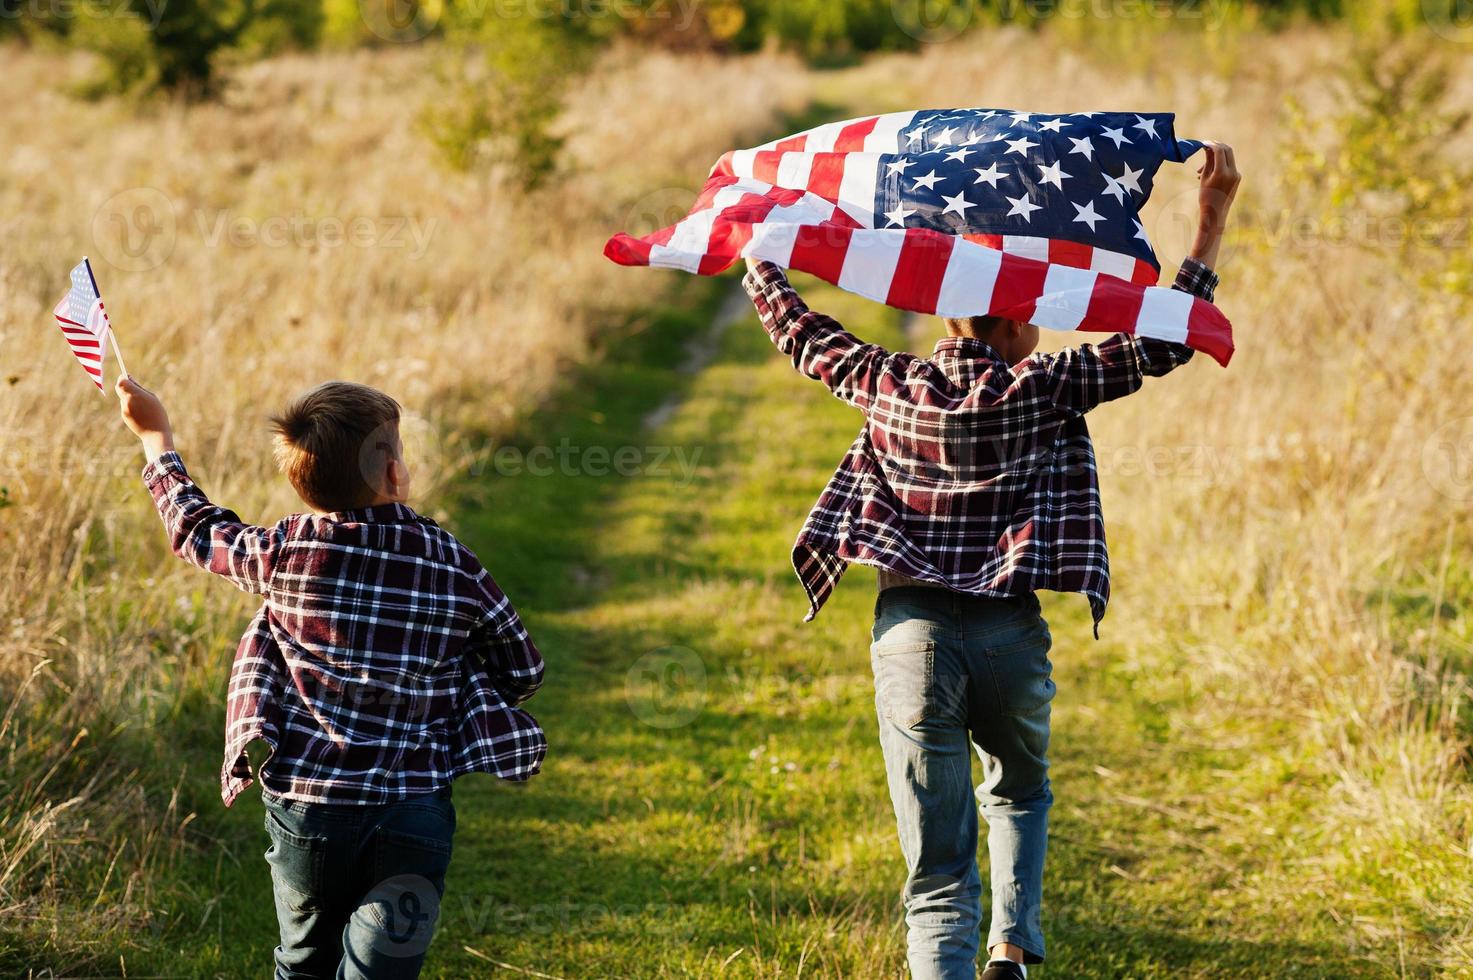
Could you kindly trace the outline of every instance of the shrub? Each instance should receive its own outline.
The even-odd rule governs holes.
[[[526,189],[535,189],[558,169],[562,139],[554,130],[568,82],[588,66],[592,37],[562,21],[534,17],[510,18],[467,16],[450,24],[450,36],[461,44],[445,69],[451,96],[438,101],[426,113],[425,124],[429,134],[451,165],[462,170],[485,164],[504,166],[511,178]]]
[[[268,54],[290,45],[309,46],[315,44],[321,31],[322,10],[319,0],[170,0],[131,0],[115,4],[80,4],[68,35],[70,42],[100,54],[105,67],[87,89],[94,95],[159,88],[201,97],[210,93],[219,59],[226,55],[250,56]]]
[[[1364,245],[1399,255],[1408,268],[1455,291],[1466,290],[1473,279],[1473,258],[1466,243],[1467,221],[1464,189],[1473,177],[1473,170],[1446,151],[1449,139],[1468,127],[1470,113],[1448,108],[1451,80],[1448,66],[1427,40],[1364,42],[1343,69],[1341,111],[1318,127],[1305,110],[1290,99],[1296,126],[1318,136],[1290,145],[1285,178],[1311,201],[1319,202],[1322,221],[1358,215],[1373,222],[1377,233],[1369,236]]]

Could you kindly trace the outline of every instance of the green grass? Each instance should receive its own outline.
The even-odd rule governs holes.
[[[634,447],[652,465],[650,446],[682,451],[696,470],[620,475],[472,476],[456,495],[452,523],[518,604],[548,658],[548,684],[530,705],[550,735],[545,773],[521,788],[471,776],[455,787],[460,826],[441,927],[425,974],[432,977],[897,976],[905,969],[898,894],[902,872],[876,738],[867,650],[873,574],[855,568],[816,623],[801,625],[804,603],[787,551],[806,510],[857,430],[858,415],[791,370],[749,316],[722,335],[714,362],[692,377],[679,372],[686,342],[704,332],[716,305],[710,284],[683,283],[672,307],[626,329],[600,362],[524,426],[516,447]],[[1126,635],[1092,642],[1083,599],[1063,596],[1045,604],[1056,635],[1055,798],[1045,915],[1051,958],[1038,977],[1265,976],[1336,977],[1422,975],[1413,962],[1399,963],[1395,941],[1367,949],[1293,861],[1314,827],[1303,805],[1318,789],[1295,782],[1292,761],[1250,752],[1239,732],[1184,732],[1176,719],[1194,698],[1192,684],[1140,678]],[[258,796],[253,791],[225,816],[201,798],[208,838],[228,843],[195,847],[181,858],[168,916],[95,961],[99,971],[125,964],[128,975],[261,976],[275,937]],[[869,339],[901,345],[897,313],[816,284],[809,297]],[[213,772],[217,740],[190,753],[198,780]],[[673,393],[682,401],[657,431],[642,419]],[[1246,800],[1263,842],[1240,833]],[[1261,743],[1263,720],[1242,722]]]

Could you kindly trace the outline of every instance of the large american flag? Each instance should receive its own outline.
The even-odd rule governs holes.
[[[108,318],[88,260],[84,258],[70,273],[71,288],[54,309],[54,316],[72,352],[99,390],[103,389],[103,363],[111,333]]]
[[[670,267],[713,276],[745,255],[808,272],[857,294],[903,309],[951,317],[992,314],[1061,330],[1121,332],[1185,343],[1227,364],[1233,350],[1231,324],[1211,302],[1156,285],[1161,267],[1139,217],[1162,161],[1182,162],[1202,147],[1200,142],[1175,138],[1172,113],[1091,112],[1052,114],[995,109],[946,109],[899,112],[832,123],[751,149],[727,152],[715,165],[688,215],[677,223],[647,236],[616,235],[606,244],[605,255],[620,264]]]

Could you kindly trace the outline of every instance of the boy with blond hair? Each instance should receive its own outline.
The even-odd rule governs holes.
[[[169,417],[156,395],[125,376],[116,385],[124,420],[142,442],[147,462],[143,473],[176,555],[265,599],[239,645],[229,681],[222,795],[228,807],[253,778],[245,747],[259,738],[270,752],[259,767],[280,942],[274,953],[278,980],[335,977],[405,978],[418,976],[437,920],[456,827],[450,783],[461,774],[478,771],[523,781],[539,771],[546,743],[537,721],[517,707],[542,684],[543,660],[509,601],[471,551],[444,530],[406,505],[411,480],[399,435],[400,406],[386,394],[360,384],[329,382],[307,392],[274,418],[277,461],[308,509],[269,527],[250,526],[211,502],[190,477],[174,447]]]

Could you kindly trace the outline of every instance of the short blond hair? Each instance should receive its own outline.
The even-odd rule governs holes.
[[[318,511],[332,512],[356,509],[370,505],[383,489],[378,484],[386,460],[398,451],[398,425],[402,409],[394,399],[372,387],[352,382],[331,381],[303,393],[270,420],[274,429],[274,454],[277,463],[303,501]]]

